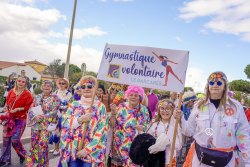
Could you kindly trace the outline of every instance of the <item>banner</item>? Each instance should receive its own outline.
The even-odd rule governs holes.
[[[156,48],[151,47],[133,46],[122,45],[106,44],[104,51],[97,78],[101,80],[123,84],[129,85],[133,85],[150,88],[178,92],[183,92],[186,76],[186,72],[188,64],[189,55],[188,51],[175,50]]]

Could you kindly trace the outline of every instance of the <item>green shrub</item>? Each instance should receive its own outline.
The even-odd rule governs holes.
[[[5,86],[5,83],[7,79],[8,78],[4,76],[0,76],[0,85],[4,84]]]
[[[0,106],[1,108],[4,104],[3,105],[4,101],[4,94],[5,90],[4,86],[0,86]]]
[[[34,90],[34,94],[36,95],[42,93],[41,86],[39,84]]]

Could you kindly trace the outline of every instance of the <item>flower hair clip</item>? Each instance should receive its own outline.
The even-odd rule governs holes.
[[[216,72],[212,73],[209,77],[209,80],[216,80],[221,78],[225,80],[226,82],[227,80],[227,78],[224,73],[220,72]]]

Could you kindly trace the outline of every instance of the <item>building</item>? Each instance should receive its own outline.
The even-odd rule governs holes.
[[[40,62],[36,60],[32,61],[26,61],[24,62],[25,64],[30,66],[39,73],[41,74],[41,80],[50,80],[52,81],[57,79],[59,77],[52,77],[52,76],[48,74],[44,74],[45,69],[46,71],[47,65]]]
[[[30,66],[25,64],[25,63],[12,62],[4,61],[0,61],[0,76],[4,76],[7,77],[12,73],[13,73],[17,76],[16,77],[21,74],[21,70],[25,70],[26,74],[26,76],[30,78],[30,80],[39,81],[41,80],[41,74],[39,73]]]
[[[26,61],[24,62],[25,64],[30,66],[34,69],[39,73],[40,73],[40,74],[44,72],[47,66],[47,65],[40,62],[36,60],[32,61]]]

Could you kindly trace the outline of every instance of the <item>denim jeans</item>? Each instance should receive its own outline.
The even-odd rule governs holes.
[[[76,159],[76,161],[71,161],[68,163],[68,167],[92,167],[92,164],[90,163],[85,162],[79,159]]]

